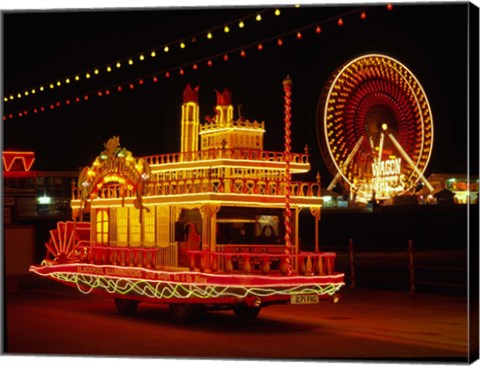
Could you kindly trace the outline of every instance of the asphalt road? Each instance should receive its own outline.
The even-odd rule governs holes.
[[[141,303],[135,315],[128,317],[117,314],[112,299],[93,295],[82,295],[67,287],[48,287],[7,293],[5,301],[4,351],[9,355],[129,356],[192,359],[316,360],[423,361],[434,360],[463,362],[468,360],[468,332],[467,301],[465,297],[424,294],[411,296],[404,292],[344,289],[340,303],[321,302],[315,305],[281,305],[264,308],[257,319],[250,323],[241,322],[230,312],[202,313],[190,323],[184,324],[172,321],[165,305]]]

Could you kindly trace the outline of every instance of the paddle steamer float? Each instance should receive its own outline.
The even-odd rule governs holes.
[[[173,317],[187,318],[199,310],[231,309],[240,318],[255,318],[262,307],[275,304],[294,304],[317,303],[321,298],[336,300],[340,289],[344,284],[344,274],[335,271],[335,253],[318,251],[318,222],[322,203],[319,179],[315,182],[292,181],[292,175],[310,171],[308,148],[302,153],[291,153],[290,148],[290,79],[284,81],[285,101],[285,152],[276,152],[263,150],[264,123],[240,118],[234,121],[230,90],[217,93],[216,115],[203,125],[199,122],[198,88],[185,87],[181,118],[181,149],[179,153],[157,155],[135,158],[131,152],[120,146],[119,138],[114,136],[104,144],[104,149],[90,167],[84,168],[72,190],[72,221],[58,223],[46,246],[47,254],[41,265],[31,266],[30,271],[73,287],[85,294],[95,292],[113,297],[118,311],[125,314],[133,313],[141,301],[167,303]],[[300,243],[300,210],[315,217],[315,251],[303,252]]]

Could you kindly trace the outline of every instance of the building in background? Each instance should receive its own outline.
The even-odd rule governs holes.
[[[439,195],[443,197],[442,191],[449,190],[453,195],[453,203],[464,204],[469,203],[478,204],[479,194],[479,176],[469,176],[466,174],[440,174],[436,173],[429,176],[428,180],[434,189],[432,196],[435,197]]]
[[[69,202],[71,198],[72,184],[74,184],[78,175],[78,171],[37,171],[33,169],[35,158],[35,153],[28,151],[5,151],[2,154],[3,172],[4,224],[18,224],[25,220],[30,220],[38,218],[67,218],[71,217],[71,210]]]

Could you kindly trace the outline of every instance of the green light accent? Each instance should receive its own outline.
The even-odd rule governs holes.
[[[344,284],[340,283],[321,285],[317,284],[311,285],[299,285],[291,287],[280,287],[275,288],[257,287],[248,287],[224,286],[174,283],[172,282],[151,282],[147,280],[139,279],[110,278],[101,276],[56,272],[48,275],[62,282],[71,283],[75,284],[80,292],[84,294],[90,294],[94,289],[99,289],[111,294],[143,296],[154,299],[170,299],[174,298],[181,299],[193,298],[202,299],[231,297],[242,298],[249,296],[255,296],[262,297],[276,295],[296,295],[303,294],[332,295],[340,289]]]

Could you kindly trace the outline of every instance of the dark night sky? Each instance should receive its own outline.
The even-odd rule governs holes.
[[[266,43],[262,53],[247,47],[247,57],[242,59],[237,50],[226,63],[218,57],[210,69],[201,61],[197,72],[188,67],[183,77],[176,70],[168,80],[161,77],[156,85],[146,78],[145,84],[132,91],[114,92],[108,97],[92,97],[89,101],[3,122],[3,142],[5,150],[34,150],[37,156],[35,170],[73,170],[91,163],[101,150],[105,141],[113,135],[120,135],[122,145],[138,156],[179,151],[179,126],[182,91],[186,84],[200,85],[200,119],[213,114],[215,99],[214,89],[232,88],[234,105],[242,104],[245,116],[251,120],[265,120],[267,130],[265,148],[271,150],[283,150],[283,99],[282,80],[288,73],[293,80],[293,128],[294,150],[301,152],[306,142],[310,147],[313,174],[320,170],[325,186],[332,178],[322,160],[316,138],[316,111],[323,86],[335,69],[345,62],[366,53],[382,53],[396,58],[413,72],[424,88],[432,109],[435,132],[433,154],[426,173],[467,173],[467,2],[448,4],[397,4],[392,11],[387,11],[385,4],[333,5],[329,4],[283,8],[280,18],[273,15],[274,7],[265,13],[261,23],[250,19],[242,31],[232,24],[229,35],[217,30],[212,41],[205,39],[205,31],[266,8],[226,7],[221,8],[145,9],[134,11],[62,11],[23,12],[4,11],[3,16],[2,42],[4,95],[54,81],[146,51],[200,32],[196,44],[188,43],[184,51],[175,46],[166,56],[160,49],[156,59],[147,58],[141,65],[108,74],[103,71],[101,76],[43,93],[43,100],[38,95],[3,104],[5,114],[65,99],[134,79],[252,43],[318,21],[322,26],[322,34],[318,37],[312,29],[305,31],[303,40],[296,40],[294,35],[283,36],[284,44],[281,48],[272,42]],[[363,8],[367,13],[367,20],[360,20],[359,12],[344,17],[345,25],[339,28],[334,21],[324,21]]]

